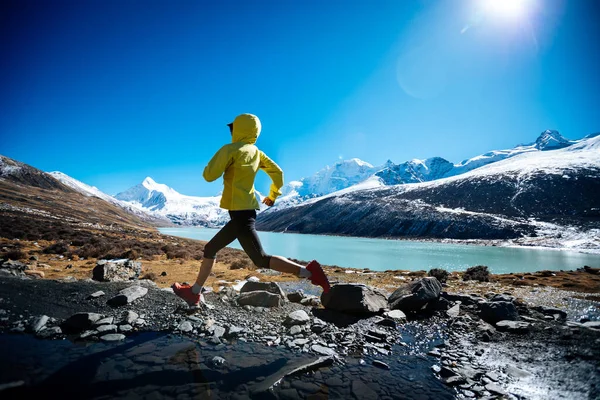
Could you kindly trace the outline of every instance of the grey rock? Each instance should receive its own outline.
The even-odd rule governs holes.
[[[377,393],[360,380],[357,379],[352,381],[352,388],[351,386],[352,393],[356,399],[361,400],[373,400],[378,399]]]
[[[32,324],[32,330],[34,333],[39,331],[45,327],[49,319],[49,317],[45,315],[42,315],[34,320]]]
[[[94,325],[109,325],[113,323],[114,319],[114,317],[112,316],[108,316],[110,317],[103,318],[95,322]]]
[[[81,339],[85,339],[89,337],[97,335],[98,332],[95,330],[88,330],[80,334],[79,338]]]
[[[406,320],[406,315],[403,311],[399,310],[392,310],[384,313],[385,316],[394,320],[399,321]]]
[[[99,334],[114,333],[116,333],[118,328],[116,325],[111,324],[109,325],[100,325],[96,327],[96,331],[97,330]]]
[[[92,272],[92,279],[105,282],[108,281],[114,282],[115,281],[125,281],[138,279],[141,272],[142,263],[127,259],[119,259],[117,260],[99,260]]]
[[[244,334],[246,330],[244,328],[232,325],[231,324],[228,328],[227,326],[227,332],[225,337],[229,339],[238,337],[243,334]]]
[[[389,365],[381,361],[377,360],[373,360],[372,364],[377,367],[380,368],[389,370],[390,369]]]
[[[194,329],[193,328],[192,324],[188,321],[183,321],[180,325],[179,323],[178,330],[179,330],[183,332],[190,332]]]
[[[505,372],[510,376],[516,378],[525,378],[531,375],[529,372],[518,368],[512,365],[508,365]]]
[[[134,329],[133,328],[131,325],[127,324],[124,324],[119,326],[119,332],[130,332]]]
[[[330,292],[321,294],[321,302],[325,308],[337,311],[354,314],[364,314],[377,313],[388,307],[386,295],[378,289],[359,284],[337,284],[332,286]]]
[[[305,296],[299,303],[307,307],[317,307],[321,304],[320,299],[316,296]]]
[[[307,324],[310,320],[310,318],[306,311],[302,310],[297,310],[295,311],[290,313],[283,322],[285,326],[300,325]]]
[[[77,313],[68,318],[62,325],[63,329],[67,332],[77,333],[92,327],[93,323],[101,319],[102,315],[95,313]]]
[[[299,346],[301,347],[308,343],[311,340],[303,338],[298,338],[300,339],[296,339],[292,342],[297,346]]]
[[[214,325],[209,328],[209,332],[212,333],[213,337],[220,338],[224,336],[226,332],[226,329],[223,327],[218,325]]]
[[[441,283],[434,277],[426,277],[410,283],[395,290],[388,300],[391,309],[399,309],[405,312],[410,311],[419,311],[429,303],[438,299],[442,289]]]
[[[500,386],[494,383],[489,383],[485,385],[485,389],[492,393],[492,394],[502,396],[506,396],[507,394]]]
[[[98,298],[105,295],[106,294],[102,291],[96,291],[88,296],[88,299]]]
[[[291,302],[299,303],[305,296],[304,292],[302,290],[298,290],[287,294],[287,299]]]
[[[456,304],[456,305],[452,307],[446,311],[447,316],[451,318],[455,318],[459,316],[460,312],[460,304]]]
[[[36,336],[40,338],[51,338],[62,334],[63,333],[61,328],[57,326],[52,326],[54,327],[49,327],[42,329],[38,332],[37,332]]]
[[[115,307],[122,306],[130,303],[146,295],[149,289],[138,285],[134,285],[124,289],[120,291],[118,295],[112,298],[107,302],[110,306]]]
[[[302,333],[302,328],[298,325],[294,325],[290,327],[289,331],[288,331],[291,336],[294,336],[299,334]]]
[[[494,302],[485,302],[480,305],[480,317],[485,321],[491,324],[495,324],[500,321],[507,320],[516,321],[519,317],[518,312],[514,304],[510,302],[500,301],[496,301]]]
[[[514,302],[515,298],[512,296],[504,294],[496,294],[490,298],[490,301],[493,302],[501,301],[510,302]]]
[[[278,284],[274,282],[257,282],[249,281],[244,284],[240,290],[241,294],[250,292],[261,291],[265,291],[279,296],[283,300],[287,299],[286,295]]]
[[[319,345],[315,345],[317,344],[311,346],[311,350],[315,352],[316,353],[326,356],[332,356],[336,355],[336,353],[333,349]]]
[[[242,293],[237,297],[237,301],[240,306],[269,307],[279,307],[281,303],[281,296],[271,293],[267,291],[253,291],[249,292]]]
[[[479,303],[483,299],[479,297],[475,296],[468,295],[456,293],[451,293],[443,292],[442,291],[441,296],[450,301],[459,301],[464,305],[474,305]]]
[[[531,324],[526,322],[520,321],[503,320],[496,323],[497,329],[501,331],[506,331],[512,333],[525,333],[529,331]]]
[[[112,333],[100,337],[100,339],[107,342],[120,341],[124,340],[126,337],[125,335],[116,333]]]
[[[136,312],[129,310],[125,312],[124,312],[122,320],[123,325],[124,324],[128,324],[130,325],[134,323],[139,317],[139,316]]]
[[[583,322],[583,327],[595,329],[600,329],[600,321],[588,321],[584,323]]]
[[[558,319],[566,320],[567,316],[567,312],[563,310],[556,308],[547,307],[543,306],[534,306],[536,307],[531,307],[535,310],[542,313],[542,314],[552,316],[558,315]]]
[[[211,364],[214,366],[221,366],[225,364],[226,362],[226,361],[223,357],[217,356],[216,356],[211,359]]]

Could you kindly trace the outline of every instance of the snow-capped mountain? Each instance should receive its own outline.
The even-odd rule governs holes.
[[[177,225],[194,225],[210,227],[223,226],[229,219],[227,211],[219,208],[220,196],[208,197],[199,197],[183,195],[166,185],[155,182],[152,178],[147,177],[142,183],[116,195],[115,198],[136,208],[147,212],[155,216],[166,218]]]
[[[156,223],[167,222],[168,220],[162,217],[149,213],[145,210],[132,205],[127,202],[121,201],[101,191],[97,188],[86,184],[74,178],[59,171],[56,171],[47,173],[65,185],[86,196],[90,196],[97,197],[112,204],[122,208],[128,212],[137,216],[146,221]]]
[[[577,141],[571,141],[567,147],[549,151],[542,140],[522,148],[541,144],[540,148],[530,149],[459,175],[424,182],[356,189],[350,188],[308,201],[295,207],[261,214],[257,226],[262,230],[378,237],[425,237],[471,239],[509,239],[529,237],[532,244],[542,236],[554,235],[558,238],[572,228],[584,232],[585,241],[581,246],[600,247],[600,135],[596,134]]]
[[[299,204],[306,200],[329,194],[337,191],[342,190],[365,181],[380,169],[372,165],[357,158],[340,161],[331,166],[327,166],[312,176],[288,183],[282,189],[282,194],[278,199],[276,203],[275,209],[280,209]]]
[[[563,137],[558,131],[552,130],[543,131],[535,142],[505,150],[494,150],[454,164],[440,157],[435,157],[424,160],[413,160],[397,165],[388,161],[381,170],[376,173],[386,185],[409,183],[425,182],[466,173],[480,167],[522,154],[532,152],[554,150],[566,147],[578,142]]]

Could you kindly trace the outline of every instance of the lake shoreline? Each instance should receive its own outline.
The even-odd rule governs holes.
[[[593,247],[579,247],[559,246],[548,242],[555,238],[541,238],[542,242],[540,244],[540,238],[533,238],[529,237],[510,239],[463,239],[443,238],[421,237],[379,237],[357,236],[338,234],[322,234],[314,233],[286,232],[266,231],[258,230],[259,233],[273,233],[288,234],[308,236],[335,237],[346,238],[367,239],[391,241],[396,241],[420,243],[435,243],[465,245],[470,245],[486,247],[503,247],[525,249],[550,250],[557,251],[568,251],[586,254],[600,255],[600,239],[597,239],[598,243]],[[213,229],[217,230],[222,227],[183,226],[156,227],[161,234],[164,230],[185,228],[186,229]]]

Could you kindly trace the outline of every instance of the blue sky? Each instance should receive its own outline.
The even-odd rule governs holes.
[[[152,1],[7,1],[0,6],[0,153],[47,171],[59,170],[112,195],[151,177],[187,195],[214,195],[222,189],[219,183],[204,183],[200,172],[215,151],[231,139],[225,124],[244,111],[259,115],[264,128],[257,145],[284,168],[287,181],[307,176],[341,158],[358,157],[373,164],[436,156],[455,162],[491,150],[533,141],[544,129],[556,129],[572,140],[600,130],[600,97],[599,6],[597,1],[515,0],[525,11],[515,16],[489,6],[490,0],[404,1],[263,1],[254,2]],[[262,176],[255,185],[260,192],[268,190],[267,176]]]

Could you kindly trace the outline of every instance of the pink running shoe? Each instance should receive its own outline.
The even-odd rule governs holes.
[[[186,284],[180,284],[176,282],[171,286],[175,294],[184,300],[191,307],[198,307],[201,300],[201,294],[194,294],[190,285]]]
[[[312,284],[321,286],[324,293],[328,293],[330,289],[330,285],[328,279],[323,270],[320,264],[316,260],[312,260],[307,266],[306,269],[311,272],[311,277],[310,279]]]

